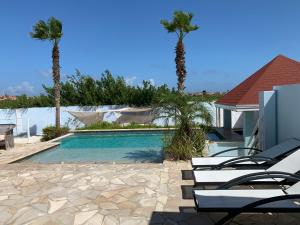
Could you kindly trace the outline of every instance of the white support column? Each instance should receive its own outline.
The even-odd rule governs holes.
[[[276,95],[276,91],[263,91],[265,92],[260,92],[259,99],[259,131],[259,135],[260,145],[263,150],[271,147],[277,144],[277,118]]]
[[[30,120],[28,117],[27,122],[27,142],[30,143]]]

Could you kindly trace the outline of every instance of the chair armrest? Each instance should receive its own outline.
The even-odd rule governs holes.
[[[255,148],[243,147],[239,147],[237,148],[233,148],[222,151],[214,154],[209,157],[214,157],[220,155],[224,153],[233,151],[246,150],[246,149],[251,150],[257,152],[262,152],[262,150]]]
[[[224,189],[228,189],[235,186],[246,183],[251,181],[263,179],[272,178],[277,178],[290,179],[296,181],[300,181],[300,176],[298,175],[285,172],[277,171],[263,171],[265,172],[261,172],[253,173],[249,174],[235,178],[229,181],[224,184],[220,185],[217,189],[221,190]]]
[[[252,162],[256,164],[256,165],[260,165],[259,162],[270,163],[270,164],[274,164],[278,162],[278,160],[269,157],[257,156],[241,156],[243,157],[234,158],[223,162],[218,165],[215,166],[211,169],[215,169],[220,170],[226,167],[234,166],[235,165],[245,162]]]

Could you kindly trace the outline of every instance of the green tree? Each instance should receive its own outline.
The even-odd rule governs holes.
[[[175,32],[177,34],[178,40],[176,47],[176,56],[175,60],[176,66],[176,72],[178,80],[177,87],[178,87],[178,91],[182,92],[185,88],[184,82],[185,82],[186,75],[185,60],[185,52],[183,40],[186,35],[192,31],[198,30],[198,26],[190,24],[193,17],[193,15],[194,14],[181,11],[175,11],[174,13],[173,20],[169,22],[169,21],[165,20],[161,20],[161,23],[164,27],[169,33],[173,33]]]
[[[167,143],[165,143],[165,151],[167,156],[173,159],[178,160],[184,160],[189,159],[194,156],[201,156],[205,143],[205,133],[210,127],[212,123],[212,117],[210,112],[201,101],[190,96],[178,92],[174,92],[170,94],[165,94],[161,96],[156,107],[160,109],[158,112],[158,117],[165,118],[168,124],[168,120],[173,119],[176,123],[177,128],[174,133],[171,137],[171,139],[167,139]]]
[[[42,20],[38,21],[33,27],[33,31],[30,34],[32,38],[42,40],[46,40],[51,41],[53,45],[52,54],[52,72],[54,84],[54,93],[56,112],[56,117],[55,122],[57,130],[58,129],[60,129],[60,76],[59,53],[59,45],[58,47],[59,42],[62,37],[63,33],[62,32],[62,22],[53,17],[52,17],[50,18],[49,18],[47,22],[46,22]]]

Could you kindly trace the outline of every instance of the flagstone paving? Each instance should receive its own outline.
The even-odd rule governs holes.
[[[0,224],[25,224],[38,225],[43,224],[52,225],[56,224],[63,225],[67,224],[104,225],[144,225],[148,224],[163,225],[212,224],[213,218],[209,214],[197,215],[193,213],[179,213],[179,206],[193,206],[193,201],[181,199],[181,184],[192,184],[191,181],[181,181],[181,170],[190,168],[189,163],[185,162],[176,163],[167,161],[163,164],[109,164],[105,165],[93,164],[68,164],[60,165],[22,164],[18,163],[14,164],[0,165]],[[245,224],[284,224],[280,218],[285,218],[284,221],[293,224],[299,224],[299,218],[293,216],[285,217],[275,215],[266,217],[270,223],[256,223],[257,219],[265,222],[266,216],[252,216],[247,215],[237,219]]]

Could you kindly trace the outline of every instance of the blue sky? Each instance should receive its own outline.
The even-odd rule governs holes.
[[[52,85],[51,74],[51,43],[30,39],[29,34],[34,23],[41,19],[45,20],[51,16],[56,17],[62,21],[64,36],[60,43],[61,59],[61,71],[63,78],[78,69],[83,73],[99,77],[102,72],[107,69],[115,74],[124,76],[128,81],[134,84],[139,84],[143,79],[152,81],[156,84],[166,83],[171,86],[176,86],[176,79],[174,59],[174,49],[176,42],[176,36],[165,31],[160,24],[160,18],[171,19],[172,13],[176,10],[190,11],[194,13],[194,23],[200,26],[199,30],[188,35],[185,40],[186,54],[186,64],[188,73],[186,83],[187,91],[200,91],[204,89],[210,91],[224,91],[230,89],[277,55],[282,54],[300,61],[300,0],[253,0],[249,1],[235,0],[153,0],[149,1],[135,0],[80,0],[76,1],[68,0],[52,1],[28,0],[24,1],[10,0],[0,0],[0,24],[1,30],[0,41],[1,51],[0,74],[0,93],[16,94],[25,93],[32,95],[40,93],[42,84]]]

